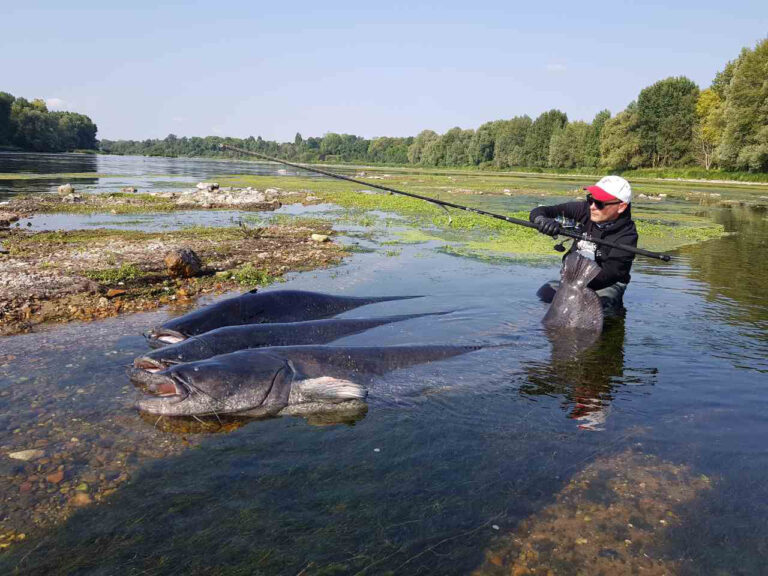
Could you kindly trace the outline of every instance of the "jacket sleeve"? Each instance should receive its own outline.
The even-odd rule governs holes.
[[[581,221],[588,212],[588,208],[586,202],[578,201],[576,202],[570,202],[549,206],[540,206],[532,210],[529,215],[529,220],[533,223],[538,216],[544,216],[548,218],[555,218],[558,216],[564,216],[572,220]]]
[[[587,286],[594,290],[598,290],[620,281],[624,282],[628,281],[630,269],[636,254],[615,248],[611,248],[606,257],[601,264],[601,272]],[[628,234],[614,240],[615,242],[632,246],[636,246],[638,238],[637,233],[633,232],[632,234]]]

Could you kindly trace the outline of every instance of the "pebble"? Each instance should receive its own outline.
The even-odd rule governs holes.
[[[14,459],[26,461],[32,461],[40,458],[45,455],[43,450],[35,449],[28,450],[24,450],[16,452],[9,453],[9,457]]]
[[[92,501],[91,497],[87,494],[83,492],[79,492],[70,499],[70,503],[74,506],[78,507],[85,506],[91,503]]]
[[[46,476],[46,479],[49,483],[56,484],[60,483],[64,477],[64,469],[55,472]]]

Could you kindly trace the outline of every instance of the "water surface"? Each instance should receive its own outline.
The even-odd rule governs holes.
[[[375,381],[366,412],[321,422],[294,418],[197,426],[143,418],[131,407],[138,395],[126,379],[125,366],[146,348],[141,332],[180,310],[164,310],[85,324],[70,324],[0,340],[0,444],[3,453],[35,447],[46,450],[45,461],[25,464],[3,457],[4,529],[29,533],[0,562],[0,566],[38,573],[172,574],[185,572],[291,574],[467,574],[482,563],[485,549],[546,506],[586,465],[630,449],[652,454],[711,479],[711,488],[677,511],[680,525],[660,539],[657,552],[662,559],[683,559],[684,574],[761,574],[768,560],[768,448],[768,374],[768,221],[762,211],[724,207],[707,213],[736,234],[682,250],[671,264],[638,259],[626,297],[627,317],[609,323],[598,344],[576,356],[549,341],[539,324],[546,308],[534,298],[536,287],[557,275],[556,258],[532,266],[501,260],[486,262],[440,254],[435,243],[399,246],[395,256],[376,243],[392,234],[376,227],[374,239],[356,241],[377,251],[357,254],[336,269],[292,275],[273,289],[298,288],[353,295],[424,294],[422,299],[383,303],[351,311],[348,317],[445,310],[451,314],[388,325],[338,341],[352,346],[435,343],[512,344],[392,373]],[[85,482],[88,496],[109,495],[56,524],[44,523],[54,510],[68,505]],[[64,480],[54,486],[44,477],[63,465]]]

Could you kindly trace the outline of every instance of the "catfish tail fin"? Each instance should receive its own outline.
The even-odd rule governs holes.
[[[564,260],[561,272],[561,280],[563,284],[569,284],[581,287],[585,287],[602,271],[596,262],[585,257],[575,253],[570,253]]]

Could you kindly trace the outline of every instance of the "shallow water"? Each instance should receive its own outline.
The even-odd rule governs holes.
[[[269,163],[207,159],[173,158],[76,154],[40,154],[0,152],[0,173],[39,174],[92,173],[110,176],[93,178],[83,177],[69,180],[61,177],[8,180],[0,180],[0,202],[16,195],[56,192],[58,186],[70,180],[79,192],[119,192],[123,187],[132,186],[143,192],[188,188],[201,181],[208,181],[212,178],[224,174],[248,174],[277,176],[298,174],[297,170],[290,168],[284,169]],[[314,176],[303,171],[302,176]]]
[[[533,267],[499,260],[489,263],[444,255],[431,243],[399,246],[399,255],[387,258],[386,252],[360,253],[336,269],[294,275],[274,289],[295,288],[354,295],[423,294],[423,299],[384,303],[351,311],[348,317],[445,310],[453,313],[385,326],[338,341],[345,344],[469,343],[513,344],[392,373],[375,381],[365,414],[339,416],[339,423],[292,418],[224,424],[226,433],[204,433],[196,422],[176,426],[143,418],[130,407],[138,395],[125,376],[125,365],[147,348],[140,333],[178,310],[166,310],[91,323],[52,327],[36,333],[0,339],[0,449],[3,453],[4,529],[29,534],[0,560],[0,567],[38,573],[203,573],[328,574],[467,574],[482,563],[486,547],[552,502],[556,494],[591,462],[601,462],[632,447],[710,477],[713,487],[674,512],[681,522],[657,544],[660,557],[683,558],[684,574],[762,574],[768,558],[768,451],[765,440],[768,429],[768,292],[767,223],[765,211],[714,208],[710,215],[738,234],[682,250],[671,264],[638,259],[626,297],[627,317],[611,322],[597,345],[574,358],[562,343],[551,344],[539,324],[546,308],[533,297],[537,286],[557,275],[557,260]],[[32,527],[32,518],[44,519],[71,500],[83,482],[90,497],[112,491],[100,504],[87,506],[56,526]],[[26,464],[5,457],[6,453],[35,447],[45,450],[44,460]],[[64,466],[64,480],[54,485],[44,477]],[[358,240],[363,247],[378,247],[374,240]]]

